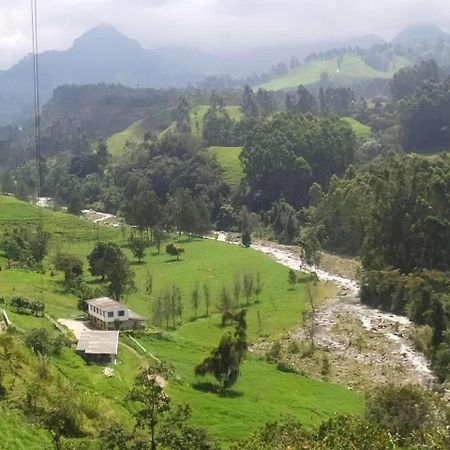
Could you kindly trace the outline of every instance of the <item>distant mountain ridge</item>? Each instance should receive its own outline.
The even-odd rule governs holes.
[[[432,45],[437,43],[440,41],[450,41],[450,34],[443,31],[437,26],[428,24],[421,25],[414,25],[403,30],[394,37],[391,42],[394,45],[401,46],[405,48],[409,48],[425,44]]]
[[[47,51],[40,54],[40,76],[41,98],[43,103],[50,98],[54,89],[65,84],[87,84],[104,83],[121,84],[132,87],[179,87],[194,84],[208,76],[228,73],[232,77],[240,78],[253,74],[266,73],[270,66],[282,62],[288,63],[293,54],[301,61],[312,52],[321,52],[334,48],[355,48],[366,49],[380,44],[387,45],[383,39],[373,35],[362,36],[340,41],[281,45],[261,48],[210,53],[195,49],[171,47],[150,50],[143,47],[139,42],[124,35],[110,25],[102,24],[87,31],[75,40],[70,48],[64,51]],[[33,88],[32,71],[32,59],[29,54],[8,70],[0,71],[0,124],[9,122],[32,111]],[[400,33],[392,42],[419,42],[425,39],[449,36],[437,28],[429,26],[428,28],[412,27]]]

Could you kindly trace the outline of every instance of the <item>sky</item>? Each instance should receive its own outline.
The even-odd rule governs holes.
[[[109,23],[128,36],[138,40],[145,48],[155,48],[165,46],[185,46],[212,51],[221,49],[252,48],[270,45],[305,43],[373,34],[389,39],[406,26],[419,23],[433,23],[448,31],[450,20],[450,0],[444,0],[124,0],[38,0],[38,9],[40,50],[62,50],[70,47],[74,39],[90,28],[102,23]],[[31,51],[30,10],[30,0],[0,0],[0,69],[7,69]]]

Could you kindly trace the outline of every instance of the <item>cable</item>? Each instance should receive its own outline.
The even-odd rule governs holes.
[[[37,199],[39,200],[41,196],[41,149],[40,126],[40,102],[39,71],[39,56],[38,33],[37,2],[37,0],[30,0],[31,12],[32,43],[33,74],[34,109],[35,134],[36,160],[36,191]]]
[[[35,148],[36,172],[36,187],[37,209],[37,232],[40,242],[38,245],[47,245],[43,242],[46,238],[44,234],[43,225],[42,209],[40,205],[41,191],[41,146],[40,123],[40,103],[39,68],[39,56],[38,33],[37,0],[30,0],[31,12],[32,51],[33,69],[33,83],[34,105]],[[43,301],[44,285],[44,272],[42,269],[40,279],[41,283],[40,292],[41,296],[40,300]]]

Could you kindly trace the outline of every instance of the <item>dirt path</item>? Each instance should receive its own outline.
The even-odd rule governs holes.
[[[316,350],[313,354],[304,350],[305,344],[309,339],[303,326],[293,330],[281,341],[283,359],[305,373],[315,377],[321,377],[356,388],[363,388],[384,382],[405,383],[415,383],[428,386],[434,382],[435,378],[425,357],[415,349],[409,337],[415,326],[409,319],[367,307],[361,304],[359,298],[359,285],[353,280],[318,269],[314,269],[303,264],[297,248],[264,241],[255,241],[252,247],[287,267],[310,272],[314,270],[322,281],[335,283],[340,288],[340,295],[319,306],[313,322]],[[260,353],[267,353],[273,343],[257,342],[251,350]],[[216,239],[236,243],[235,236],[219,233]]]

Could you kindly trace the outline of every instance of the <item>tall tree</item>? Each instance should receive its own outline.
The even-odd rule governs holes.
[[[239,375],[239,368],[247,350],[246,333],[245,310],[239,316],[238,322],[234,334],[230,332],[225,333],[222,337],[217,348],[213,349],[210,355],[205,358],[201,363],[196,366],[194,371],[196,376],[204,376],[211,373],[221,385],[221,390],[227,390],[236,383]]]
[[[193,288],[191,298],[191,302],[192,308],[194,312],[194,318],[197,319],[198,314],[198,310],[200,302],[200,298],[199,285],[198,281],[196,281]]]
[[[256,102],[256,98],[254,93],[250,86],[246,85],[243,92],[241,104],[241,110],[245,116],[250,118],[254,118],[258,116],[258,110]]]

